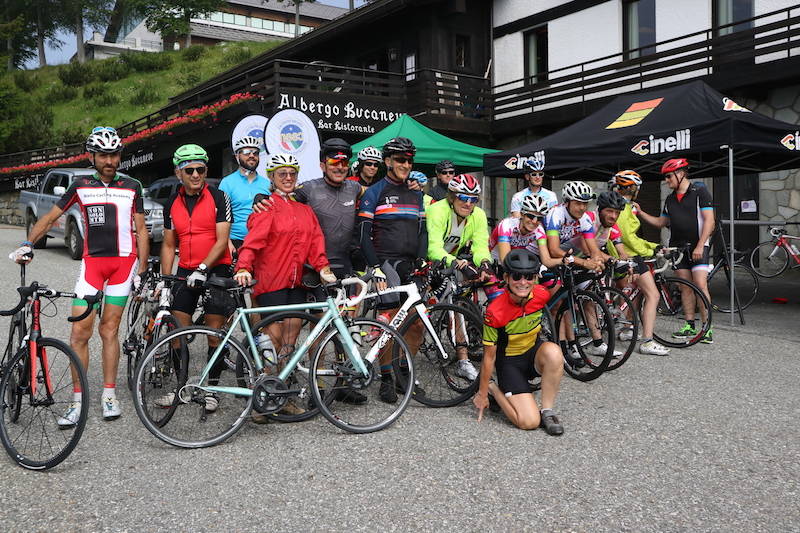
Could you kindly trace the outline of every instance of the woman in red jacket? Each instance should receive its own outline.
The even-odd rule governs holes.
[[[299,166],[297,159],[290,154],[275,154],[270,157],[267,168],[274,192],[269,209],[252,213],[247,222],[248,232],[240,249],[235,278],[242,286],[248,285],[254,277],[257,281],[253,292],[260,307],[305,303],[307,293],[301,284],[304,263],[308,263],[319,272],[323,282],[330,283],[336,281],[325,253],[324,237],[316,217],[310,207],[290,199],[289,195],[295,188]],[[282,355],[292,352],[301,326],[301,319],[289,319],[280,324],[271,325],[269,333],[277,353]]]

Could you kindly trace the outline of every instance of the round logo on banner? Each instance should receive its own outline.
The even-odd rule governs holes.
[[[264,141],[269,154],[286,153],[294,155],[300,163],[299,182],[321,177],[322,175],[319,163],[319,155],[320,143],[318,134],[313,122],[305,113],[295,109],[284,109],[273,115],[266,125],[264,132]]]
[[[297,151],[302,147],[303,141],[303,131],[299,125],[292,122],[290,122],[281,128],[280,133],[280,145],[286,152],[293,153]]]

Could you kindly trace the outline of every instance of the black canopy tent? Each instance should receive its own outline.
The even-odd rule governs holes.
[[[734,214],[734,173],[762,172],[800,167],[800,126],[773,119],[747,110],[701,81],[618,96],[598,111],[576,123],[553,134],[515,149],[484,155],[484,173],[489,176],[517,177],[533,170],[544,170],[564,178],[606,180],[611,172],[623,168],[634,168],[646,177],[655,176],[664,160],[673,157],[685,157],[690,161],[692,177],[719,176],[727,171],[729,183],[729,213]],[[729,243],[734,243],[735,229],[731,222]],[[733,284],[731,284],[731,310],[734,304]],[[732,247],[729,265],[734,264]]]

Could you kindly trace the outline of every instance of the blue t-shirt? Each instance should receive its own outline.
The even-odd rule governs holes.
[[[230,199],[233,213],[233,221],[230,232],[230,239],[235,240],[243,240],[247,233],[247,221],[252,211],[253,198],[258,194],[270,195],[271,181],[267,178],[257,174],[252,183],[238,169],[221,180],[219,190],[225,192]]]

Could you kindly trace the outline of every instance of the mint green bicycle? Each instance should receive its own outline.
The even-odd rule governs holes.
[[[317,409],[332,423],[343,430],[355,433],[368,433],[386,428],[401,416],[412,397],[414,374],[409,348],[399,333],[384,322],[363,318],[349,319],[344,308],[357,306],[366,294],[366,283],[358,278],[349,278],[327,286],[328,296],[325,302],[254,308],[238,307],[228,328],[221,330],[195,325],[178,328],[160,338],[148,349],[135,371],[134,405],[138,416],[151,433],[168,444],[188,448],[208,447],[223,442],[241,428],[254,410],[264,416],[285,412],[291,399],[308,410]],[[295,320],[296,347],[274,367],[259,351],[248,317],[256,313],[266,317],[254,329],[273,332],[278,325],[288,327]],[[382,374],[391,371],[397,375],[398,401],[384,404],[378,397]],[[234,280],[220,278],[221,288],[234,292],[242,290]],[[354,285],[361,287],[357,295],[347,299],[345,288]],[[244,341],[237,340],[233,335],[238,329],[244,333]],[[310,315],[309,311],[323,312],[322,316]]]

